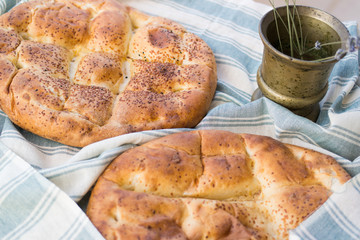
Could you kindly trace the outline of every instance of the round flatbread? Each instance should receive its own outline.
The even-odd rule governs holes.
[[[115,159],[99,178],[91,194],[87,211],[89,218],[106,239],[252,239],[287,239],[289,230],[295,228],[321,205],[325,202],[332,193],[334,186],[344,183],[351,178],[345,171],[332,157],[301,147],[282,143],[269,137],[247,134],[237,134],[225,131],[213,130],[196,131],[179,133],[154,140],[125,152]]]
[[[0,17],[0,107],[15,124],[38,135],[69,145],[81,147],[106,138],[137,131],[167,128],[194,127],[205,115],[209,109],[216,87],[216,63],[212,51],[204,41],[177,23],[165,18],[147,16],[114,0],[58,0],[52,1],[32,1],[21,4]]]

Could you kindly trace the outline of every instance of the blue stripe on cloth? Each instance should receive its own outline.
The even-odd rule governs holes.
[[[236,68],[244,72],[248,77],[249,81],[254,82],[256,81],[256,73],[253,73],[254,71],[252,68],[247,69],[246,63],[241,63],[238,59],[236,55],[235,57],[237,58],[230,57],[232,56],[227,56],[222,53],[217,53],[215,52],[216,61],[218,65],[222,64]],[[257,67],[260,63],[259,64],[255,64],[255,69],[256,71]]]
[[[58,188],[43,177],[21,159],[0,143],[0,164],[1,168],[0,175],[1,182],[0,187],[0,239],[5,240],[25,238],[23,239],[57,239],[53,237],[58,235],[56,228],[61,229],[64,223],[71,224],[67,222],[73,214],[80,217],[80,222],[73,231],[73,235],[67,239],[86,239],[85,237],[92,236],[91,239],[103,239],[102,237],[90,222],[80,208],[67,196]],[[39,229],[48,233],[44,235]],[[77,238],[77,234],[83,235]],[[72,229],[69,225],[68,229]]]
[[[112,155],[105,158],[98,159],[92,160],[88,160],[77,163],[75,163],[53,169],[49,169],[39,170],[40,173],[44,176],[50,180],[58,177],[71,174],[80,170],[85,171],[91,171],[91,169],[97,169],[106,167],[119,153],[116,153]]]
[[[18,144],[21,145],[28,144],[36,147],[40,151],[46,155],[50,156],[52,155],[56,155],[60,153],[68,155],[73,155],[77,153],[80,149],[75,147],[68,146],[46,139],[27,131],[20,128],[15,125],[7,118],[5,118],[3,123],[2,128],[0,139],[3,141],[11,141],[15,139],[19,140]]]
[[[23,183],[29,181],[34,173],[35,173],[34,169],[30,168],[23,172],[19,172],[13,179],[12,177],[10,182],[9,180],[9,184],[6,185],[1,187],[0,190],[0,205],[4,200],[5,202],[6,197],[14,190],[22,186]]]
[[[2,14],[8,11],[16,5],[20,3],[20,2],[24,2],[25,1],[17,0],[1,0],[0,3],[0,14]]]
[[[301,225],[297,229],[292,231],[294,235],[295,233],[301,239],[306,240],[311,239],[318,240],[322,239],[331,240],[335,240],[344,239],[349,240],[354,239],[344,231],[339,231],[337,222],[334,222],[332,216],[327,212],[323,212],[320,219],[319,217],[316,222],[317,223],[315,223],[311,225],[307,225],[306,228]],[[291,233],[290,236],[292,235]]]
[[[350,239],[360,239],[360,222],[353,216],[358,216],[360,213],[360,209],[355,207],[347,208],[347,206],[360,202],[360,193],[359,188],[360,174],[359,174],[351,180],[331,196],[329,200],[317,210],[317,214],[307,219],[296,229],[290,234],[295,235],[301,239]]]
[[[331,216],[334,222],[336,222],[336,225],[339,226],[350,236],[355,239],[360,239],[360,232],[358,228],[354,225],[342,211],[340,206],[336,205],[336,203],[331,199],[329,199],[324,206],[327,208],[327,211]]]
[[[7,117],[5,113],[0,109],[0,133],[2,131],[3,127],[4,124]]]
[[[360,196],[360,178],[355,178],[353,181],[353,185],[356,190],[356,192],[357,190]]]
[[[73,238],[73,239],[77,239],[78,238],[74,236],[79,236],[79,235],[81,232],[83,226],[86,222],[87,219],[84,214],[80,214],[80,215],[76,217],[72,223],[71,222],[70,226],[59,239],[59,240],[64,239],[62,240],[67,240]],[[90,238],[88,239],[91,239],[91,236],[89,236]]]
[[[12,152],[8,151],[4,153],[0,158],[0,172],[5,171],[6,171],[6,167],[11,163],[11,154],[13,154]],[[2,186],[1,183],[0,186]]]
[[[252,16],[256,19],[261,19],[263,15],[263,14],[259,12],[259,11],[249,7],[245,4],[238,4],[240,3],[236,1],[222,0],[209,0],[206,2],[211,2],[216,3],[219,8],[225,8],[230,10],[233,11],[232,15],[238,15],[242,13],[247,14],[247,16]],[[240,21],[244,19],[242,18],[237,20]]]
[[[34,206],[28,206],[32,211],[26,215],[22,214],[22,218],[17,223],[12,230],[8,232],[2,239],[7,240],[18,239],[28,231],[34,226],[38,224],[50,208],[54,205],[56,198],[59,193],[58,188],[57,190],[53,184],[51,187],[44,188],[45,191],[38,195],[39,198],[34,201],[30,201],[33,199],[23,199],[27,202],[34,203]],[[17,190],[22,193],[21,189]]]
[[[158,2],[163,5],[167,5],[181,11],[189,11],[195,15],[199,15],[201,13],[208,17],[215,18],[221,23],[232,23],[232,24],[236,23],[236,26],[242,27],[246,29],[253,29],[252,35],[258,37],[258,25],[260,18],[261,20],[262,15],[255,11],[248,8],[244,5],[236,5],[240,7],[235,7],[227,5],[223,5],[222,1],[191,0],[180,1],[174,0],[156,0],[153,2]]]
[[[247,70],[247,71],[252,72],[256,71],[261,61],[262,52],[254,52],[252,48],[244,47],[240,42],[235,39],[228,38],[227,36],[218,35],[208,30],[200,29],[184,24],[183,25],[190,31],[196,34],[202,38],[206,42],[211,45],[216,57],[219,54],[225,55],[233,59],[242,59],[246,57],[251,58],[249,62],[245,62],[243,63]]]
[[[359,157],[352,162],[347,161],[349,160],[344,160],[339,162],[342,167],[352,176],[354,176],[359,173],[360,173],[360,157]]]
[[[103,167],[109,164],[110,161],[112,160],[122,152],[123,152],[138,145],[130,144],[125,144],[115,149],[111,149],[110,151],[106,151],[102,153],[96,158],[79,161],[62,166],[52,169],[45,169],[38,171],[43,175],[45,176],[49,179],[58,177],[62,175],[64,175],[75,172],[78,170],[86,170],[92,168]]]
[[[60,145],[56,144],[56,146],[44,146],[31,142],[31,144],[44,154],[49,156],[54,155],[63,154],[71,156],[77,153],[79,150],[78,148],[74,148],[69,146]],[[8,141],[14,140],[14,139],[25,142],[24,143],[29,143],[29,141],[23,136],[27,134],[22,134],[14,130],[6,130],[2,132],[1,139],[5,139]],[[21,145],[23,144],[18,144]]]
[[[23,182],[15,189],[8,189],[12,192],[5,192],[6,196],[2,197],[0,205],[0,226],[2,226],[0,229],[0,238],[3,239],[3,237],[18,226],[20,222],[32,212],[34,207],[38,201],[38,196],[42,196],[41,195],[43,189],[34,189],[32,184],[36,181],[36,177],[33,175],[28,180]]]
[[[237,117],[239,118],[233,117],[228,118],[224,117],[208,117],[203,120],[197,127],[198,129],[221,128],[227,128],[229,131],[229,128],[250,127],[263,126],[267,125],[272,126],[273,124],[273,120],[267,116],[260,116],[252,118],[247,117],[245,118]]]

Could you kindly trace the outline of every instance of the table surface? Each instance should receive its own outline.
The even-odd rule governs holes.
[[[316,7],[328,12],[329,13],[338,18],[342,21],[356,21],[360,24],[360,16],[359,12],[360,8],[360,1],[358,0],[310,0],[297,0],[296,3],[298,5],[306,5]],[[270,6],[269,0],[253,0],[256,2],[262,3]],[[284,0],[275,0],[275,5],[277,6],[284,5]]]

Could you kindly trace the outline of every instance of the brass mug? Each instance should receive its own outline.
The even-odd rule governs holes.
[[[311,59],[299,59],[285,54],[274,47],[278,38],[273,10],[265,14],[259,23],[259,34],[264,46],[263,59],[257,73],[257,81],[259,89],[253,93],[253,100],[257,98],[262,94],[273,101],[287,108],[297,114],[308,118],[315,121],[319,113],[319,103],[326,94],[328,89],[328,79],[335,64],[339,60],[334,58],[324,61],[315,61]],[[343,42],[327,47],[327,53],[329,56],[334,55],[339,48],[345,49],[347,41],[349,37],[349,32],[342,22],[333,16],[321,10],[315,8],[304,6],[296,6],[298,13],[301,18],[302,29],[307,42],[311,44],[309,47],[314,46],[316,41],[323,43],[332,42]],[[286,6],[276,9],[281,16],[285,16],[286,12]],[[279,33],[286,37],[285,29],[281,28]]]

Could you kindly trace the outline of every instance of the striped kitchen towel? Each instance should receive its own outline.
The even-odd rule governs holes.
[[[293,239],[360,239],[360,101],[359,56],[358,52],[349,54],[335,66],[329,80],[329,91],[321,102],[321,113],[316,123],[295,115],[286,109],[271,101],[264,98],[251,102],[251,95],[257,87],[256,73],[261,61],[263,46],[258,34],[258,22],[269,7],[247,0],[123,0],[121,1],[150,15],[158,15],[172,19],[182,24],[190,31],[197,34],[211,46],[216,57],[218,69],[218,86],[210,111],[195,129],[219,129],[238,132],[266,135],[285,142],[313,149],[333,156],[353,177],[349,182],[337,190],[324,205],[289,235]],[[156,138],[180,131],[189,131],[194,129],[169,129],[128,134],[95,143],[81,149],[67,146],[42,138],[17,127],[0,110],[0,239],[103,239],[84,214],[87,194],[101,172],[121,152]],[[19,2],[14,0],[0,0],[0,13],[6,12]],[[346,26],[352,35],[357,35],[357,22],[345,22]]]

